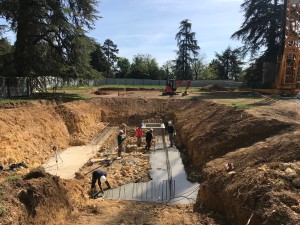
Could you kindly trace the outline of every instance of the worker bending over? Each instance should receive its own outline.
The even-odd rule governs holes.
[[[96,181],[98,181],[98,185],[100,189],[100,192],[103,193],[104,193],[102,188],[101,181],[102,180],[104,181],[108,188],[106,189],[111,189],[111,187],[108,181],[107,180],[107,172],[103,171],[99,169],[94,171],[93,170],[92,177],[91,188],[92,192],[92,196],[94,197],[96,188],[95,187]]]

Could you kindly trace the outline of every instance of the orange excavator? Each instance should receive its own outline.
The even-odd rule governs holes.
[[[166,86],[164,92],[163,91],[162,95],[175,95],[181,92],[176,92],[177,88],[182,84],[185,84],[186,86],[185,90],[182,94],[184,97],[184,95],[188,95],[188,93],[187,91],[191,84],[191,81],[189,80],[182,80],[168,79],[166,82]]]

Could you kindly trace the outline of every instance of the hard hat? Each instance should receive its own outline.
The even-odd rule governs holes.
[[[150,130],[152,133],[153,129],[153,128],[151,128]]]
[[[100,179],[104,181],[105,183],[107,180],[107,179],[103,174],[103,177],[102,175]]]
[[[168,125],[172,125],[172,122],[170,121],[168,121]]]
[[[120,130],[119,133],[123,133],[123,130]]]

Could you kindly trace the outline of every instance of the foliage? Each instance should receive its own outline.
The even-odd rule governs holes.
[[[130,78],[143,79],[159,79],[159,69],[158,64],[155,59],[151,55],[147,54],[137,54],[139,55],[135,55],[133,59],[133,63],[131,65],[131,72],[129,76]]]
[[[241,26],[239,30],[235,32],[232,36],[232,38],[240,39],[244,44],[243,53],[250,52],[252,56],[256,55],[261,49],[266,48],[265,52],[263,54],[266,62],[267,61],[276,63],[277,55],[279,53],[283,46],[284,28],[285,24],[284,17],[284,0],[245,0],[241,6],[243,12],[244,10],[244,21]]]
[[[221,79],[233,79],[237,81],[242,71],[242,67],[240,67],[244,64],[241,60],[241,50],[238,48],[232,50],[229,46],[227,49],[220,54],[216,52],[216,59],[214,63],[217,69],[216,73],[218,78]]]
[[[105,54],[104,54],[100,44],[96,43],[95,44],[95,49],[91,54],[91,64],[93,68],[99,72],[103,72],[101,73],[108,71],[109,67],[109,62],[108,62],[106,57]]]
[[[206,80],[212,80],[217,79],[217,76],[214,71],[215,71],[214,65],[212,64],[208,64],[210,65],[205,65],[204,68],[203,72],[201,76],[201,79]]]
[[[179,79],[188,80],[192,79],[192,77],[191,64],[194,58],[198,56],[198,50],[201,48],[197,45],[197,41],[195,38],[196,33],[191,31],[193,30],[191,29],[192,25],[188,19],[181,21],[179,31],[176,35],[175,39],[177,40],[177,45],[179,49],[177,52],[176,66],[176,70],[177,78]]]
[[[203,76],[203,75],[205,68],[204,57],[203,55],[199,55],[193,59],[191,65],[192,75],[193,79],[197,80],[202,78]]]
[[[7,180],[16,181],[20,180],[21,178],[21,176],[19,175],[10,175],[12,176],[8,176],[7,179]]]
[[[112,71],[116,70],[115,69],[115,64],[117,63],[118,59],[117,55],[119,51],[116,44],[114,44],[112,40],[108,39],[107,38],[104,42],[103,46],[101,47],[104,54],[105,54],[107,61],[109,65],[106,72],[106,77],[112,76]]]
[[[6,76],[6,77],[15,75],[16,73],[16,72],[14,68],[13,55],[14,47],[10,44],[6,38],[1,38],[0,41],[0,74],[2,74],[2,76]]]
[[[117,64],[118,68],[117,77],[120,78],[124,78],[128,76],[130,72],[131,68],[131,65],[128,59],[123,57],[122,57],[118,58],[118,60]]]
[[[248,84],[248,86],[251,86],[251,88],[257,88],[261,87],[259,86],[262,82],[262,78],[261,74],[263,73],[263,59],[262,57],[251,63],[243,72],[242,81]]]
[[[0,206],[0,216],[4,214],[5,212],[5,207],[1,205]]]
[[[166,62],[162,65],[161,69],[162,73],[162,77],[160,78],[165,79],[175,79],[175,70],[176,66],[174,61],[172,60],[170,60]]]
[[[90,65],[90,53],[93,49],[91,40],[85,36],[86,30],[92,29],[94,21],[98,18],[96,8],[97,0],[76,0],[68,1],[64,0],[60,1],[52,0],[29,0],[25,1],[17,0],[4,0],[0,2],[0,16],[5,18],[10,27],[10,29],[16,33],[16,39],[14,56],[14,60],[18,76],[27,76],[32,77],[52,75],[65,77],[67,76],[78,77],[82,76],[95,77],[95,72]]]

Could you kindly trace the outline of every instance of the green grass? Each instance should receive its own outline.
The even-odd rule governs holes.
[[[83,100],[91,98],[87,95],[74,93],[52,93],[48,92],[46,93],[34,93],[29,97],[19,97],[7,99],[0,99],[0,103],[13,103],[24,102],[28,102],[36,100],[61,100],[66,101],[79,100]]]
[[[253,105],[252,103],[232,103],[228,105],[231,107],[233,107],[238,109],[245,110],[250,108],[254,106]]]
[[[5,210],[4,206],[0,205],[0,216],[4,214]]]
[[[12,176],[8,176],[7,179],[7,180],[16,181],[20,180],[21,178],[21,176],[19,175],[10,175]]]
[[[109,88],[120,89],[129,88],[146,89],[150,89],[163,90],[165,89],[165,85],[104,85],[102,86],[96,87],[100,89],[105,88]],[[184,86],[179,86],[177,90],[178,91],[184,91],[186,87]],[[200,88],[194,87],[193,88],[189,88],[188,91],[196,91]]]
[[[103,85],[98,87],[96,87],[100,89],[105,88],[114,88],[118,89],[131,88],[148,89],[164,89],[165,87],[166,86],[152,85]]]
[[[43,100],[41,99],[50,100],[80,100],[89,99],[90,97],[86,95],[82,94],[70,93],[36,93],[31,96],[31,99],[36,100]]]
[[[90,86],[65,86],[57,88],[57,90],[88,90],[94,88]]]
[[[4,103],[17,102],[27,102],[31,100],[29,99],[21,99],[15,98],[12,98],[8,99],[0,99],[0,103]]]

